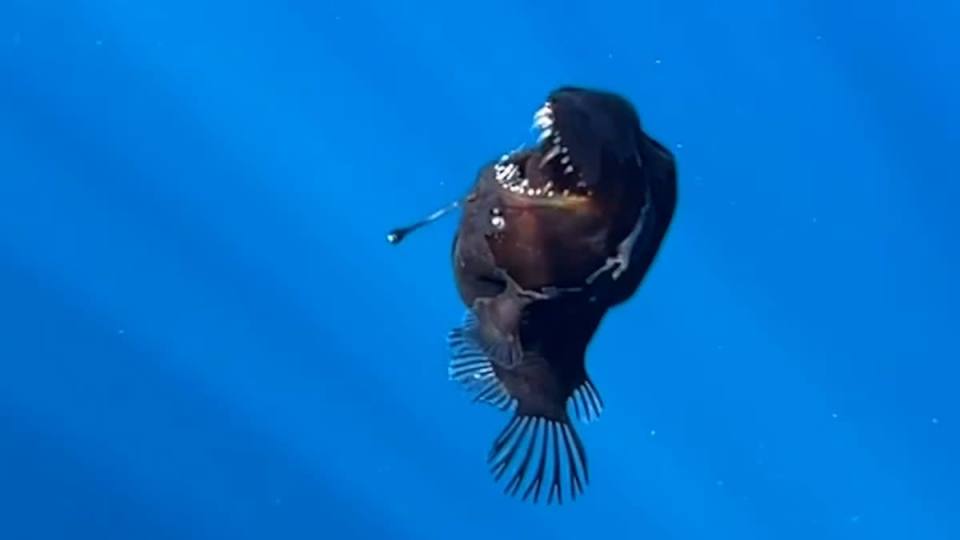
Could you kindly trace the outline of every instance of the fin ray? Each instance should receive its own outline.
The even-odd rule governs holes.
[[[488,347],[484,347],[476,336],[479,329],[479,322],[473,310],[467,310],[460,325],[448,332],[447,341],[451,356],[448,368],[448,378],[462,384],[475,401],[483,402],[502,410],[508,410],[516,401],[508,392],[496,375],[490,355],[496,353]]]
[[[573,407],[575,417],[581,422],[588,423],[595,421],[599,418],[604,408],[604,403],[599,392],[588,375],[584,380],[574,391],[568,400],[569,404]]]
[[[541,416],[528,416],[515,414],[495,440],[488,455],[488,462],[495,480],[499,482],[506,476],[505,493],[538,503],[543,495],[547,504],[563,504],[565,491],[573,501],[584,492],[589,479],[586,453],[583,444],[568,418],[556,420]]]

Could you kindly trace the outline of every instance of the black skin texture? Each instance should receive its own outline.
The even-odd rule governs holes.
[[[518,469],[507,484],[507,492],[520,493],[522,482],[529,484],[523,494],[538,500],[542,486],[548,501],[561,501],[563,490],[576,498],[587,481],[586,455],[567,412],[570,405],[583,417],[596,417],[603,405],[585,367],[586,351],[608,310],[629,300],[640,287],[665,238],[677,205],[677,177],[673,154],[643,131],[637,114],[627,99],[607,91],[563,86],[549,94],[553,131],[562,136],[563,147],[577,169],[575,174],[564,175],[558,158],[539,166],[553,144],[553,139],[510,157],[521,166],[530,186],[552,185],[558,194],[549,200],[509,192],[496,178],[495,161],[484,165],[465,201],[451,253],[458,293],[476,324],[456,328],[453,341],[467,347],[454,350],[454,363],[492,367],[491,391],[477,397],[506,409],[513,406],[515,415],[491,449],[491,462],[499,479],[509,465]],[[581,196],[574,199],[559,195],[567,187]],[[607,264],[623,252],[627,265]],[[633,249],[623,250],[625,240]],[[473,361],[481,356],[486,364]]]

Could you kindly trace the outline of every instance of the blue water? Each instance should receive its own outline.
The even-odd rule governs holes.
[[[3,1],[0,13],[0,539],[520,539],[547,538],[797,540],[845,538],[933,540],[960,539],[960,343],[957,150],[960,146],[960,9],[955,2],[685,1],[367,2]],[[584,498],[562,507],[534,506],[503,495],[486,471],[485,452],[508,417],[470,400],[447,376],[444,335],[462,316],[447,260],[455,219],[442,220],[395,248],[384,241],[384,232],[444,205],[466,190],[481,163],[526,141],[532,113],[552,87],[562,84],[596,86],[623,93],[635,103],[648,130],[677,154],[681,195],[676,220],[644,287],[631,302],[610,314],[589,351],[588,367],[607,405],[601,422],[579,429],[590,454],[591,482]]]

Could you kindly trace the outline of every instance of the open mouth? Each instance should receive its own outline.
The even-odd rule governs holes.
[[[553,108],[548,100],[533,116],[533,126],[538,132],[538,141],[536,146],[504,155],[495,166],[496,179],[505,190],[515,194],[538,199],[569,198],[582,199],[592,194],[583,180],[580,170],[572,158],[557,124]]]

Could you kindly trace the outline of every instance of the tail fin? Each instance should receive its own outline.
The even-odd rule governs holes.
[[[567,417],[557,420],[541,416],[522,415],[517,413],[496,438],[488,457],[492,473],[498,482],[509,472],[513,470],[503,492],[517,496],[526,483],[521,499],[526,500],[533,494],[533,502],[538,502],[542,490],[546,485],[546,499],[549,506],[555,499],[558,504],[563,503],[564,484],[568,484],[571,500],[582,494],[589,481],[589,476],[586,452],[579,436]]]

